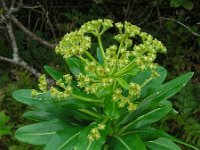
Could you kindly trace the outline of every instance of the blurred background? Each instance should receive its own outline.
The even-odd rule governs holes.
[[[171,79],[186,72],[191,71],[195,73],[190,83],[178,94],[171,99],[176,110],[155,125],[177,137],[196,146],[200,147],[200,0],[123,0],[119,1],[113,0],[0,0],[0,150],[40,150],[41,148],[35,145],[35,147],[20,143],[14,139],[14,131],[23,124],[31,123],[22,117],[27,107],[13,100],[12,96],[12,92],[17,89],[26,88],[37,88],[37,77],[44,72],[43,66],[47,64],[62,72],[68,72],[66,63],[62,59],[62,58],[54,53],[54,48],[59,41],[66,33],[79,28],[84,23],[90,20],[104,18],[108,18],[117,22],[126,20],[138,26],[144,31],[149,33],[160,40],[167,47],[168,51],[166,55],[159,55],[156,61],[168,70],[168,75],[167,80]],[[104,37],[109,38],[116,32],[114,31],[106,32]],[[104,45],[110,45],[109,40],[103,39]]]

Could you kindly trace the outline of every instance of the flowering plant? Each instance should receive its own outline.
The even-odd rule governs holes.
[[[48,87],[45,74],[39,78],[38,90],[30,90],[24,89],[13,92],[13,95],[16,100],[31,106],[33,109],[25,113],[24,116],[40,123],[24,126],[17,130],[16,135],[17,139],[31,144],[40,145],[45,145],[45,150],[111,150],[144,150],[148,149],[152,150],[156,150],[160,149],[164,150],[180,150],[180,147],[173,142],[175,142],[186,145],[196,150],[196,148],[173,137],[161,130],[154,128],[152,124],[158,121],[166,115],[173,109],[171,103],[168,99],[182,89],[194,73],[187,73],[173,80],[163,84],[166,76],[167,72],[163,67],[157,65],[154,61],[158,52],[165,53],[166,49],[161,42],[146,33],[141,31],[140,28],[128,22],[122,23],[114,23],[108,19],[102,19],[86,22],[79,30],[66,34],[55,49],[56,53],[62,55],[69,67],[71,74],[63,74],[46,65],[45,69],[56,82],[54,86]],[[118,32],[114,37],[114,44],[105,49],[101,39],[104,33],[115,25]],[[99,46],[96,49],[96,57],[89,52],[92,46],[92,37],[96,37]]]

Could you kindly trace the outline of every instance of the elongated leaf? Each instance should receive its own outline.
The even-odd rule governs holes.
[[[39,122],[52,120],[58,118],[53,114],[48,112],[37,110],[30,110],[32,111],[28,111],[22,115],[24,116],[22,117],[25,117],[32,120]]]
[[[100,48],[98,46],[97,51],[97,58],[100,64],[103,64],[103,58]]]
[[[103,103],[102,99],[98,99],[95,95],[87,94],[84,92],[76,90],[74,90],[73,93],[73,97],[74,97],[81,100],[89,102],[98,103]]]
[[[80,119],[91,120],[92,120],[95,119],[90,116],[83,114],[78,111],[71,109],[65,109],[63,108],[59,105],[54,104],[50,103],[44,103],[42,100],[47,97],[43,96],[39,96],[32,97],[31,92],[33,90],[23,89],[21,90],[16,91],[13,93],[13,97],[18,101],[25,104],[29,105],[38,109],[44,111],[51,113],[56,117],[69,122],[77,122],[77,120],[73,118],[76,116],[76,117],[80,117]]]
[[[44,68],[48,73],[51,77],[57,81],[57,80],[62,79],[63,75],[63,74],[55,70],[51,67],[46,65],[45,67],[44,65]]]
[[[115,138],[115,140],[112,144],[111,142],[112,148],[110,149],[117,150],[146,150],[146,148],[143,142],[137,134],[130,134],[128,135],[120,137],[118,136],[113,137]]]
[[[90,125],[81,131],[78,137],[78,139],[76,143],[75,148],[79,150],[101,150],[104,143],[105,143],[110,130],[110,125],[108,124],[106,124],[106,128],[104,130],[100,131],[99,130],[101,137],[101,138],[97,140],[95,140],[92,142],[91,143],[88,139],[88,135],[90,134],[92,128],[93,128],[97,127],[97,123],[91,123]]]
[[[141,84],[147,79],[151,77],[151,70],[146,70],[141,72],[140,72],[135,75],[136,76],[129,75],[125,77],[127,82],[130,83],[128,82],[132,82],[136,83]],[[167,73],[166,69],[164,67],[158,66],[156,70],[157,70],[158,74],[160,75],[159,77],[152,80],[151,81],[151,85],[152,83],[158,85],[162,84],[166,77]]]
[[[129,123],[124,127],[125,128],[121,130],[123,131],[127,130],[126,131],[140,128],[144,126],[146,126],[155,122],[159,120],[165,116],[166,114],[170,112],[171,108],[171,106],[161,106],[163,107],[156,108],[147,113],[142,115],[133,121]]]
[[[159,75],[160,76],[152,80],[146,85],[142,88],[141,96],[139,97],[143,98],[147,96],[147,95],[151,95],[159,85],[161,85],[165,79],[167,74],[167,70],[164,68],[160,66],[158,66],[157,69],[156,69]],[[150,78],[152,73],[150,69],[146,70],[141,72],[142,71],[137,71],[135,68],[133,71],[138,73],[135,75],[125,75],[124,79],[128,82],[127,83],[133,82],[135,83],[142,84],[147,80]]]
[[[121,78],[117,78],[118,83],[123,87],[123,88],[128,90],[129,89],[129,85],[128,84],[125,80]]]
[[[91,102],[82,101],[76,98],[71,97],[67,97],[69,98],[63,99],[58,103],[65,108],[78,109],[84,108],[88,108],[96,106],[100,106],[101,108],[102,104],[101,103]]]
[[[191,148],[195,150],[199,150],[199,149],[190,144],[187,143],[177,139],[174,137],[170,135],[164,131],[156,129],[152,127],[144,127],[146,128],[142,128],[135,130],[129,131],[122,134],[122,136],[132,134],[137,134],[141,137],[142,141],[146,142],[148,141],[152,141],[157,139],[161,137],[168,139],[172,141],[186,146]]]
[[[20,89],[22,90],[18,90],[13,92],[13,96],[17,101],[22,103],[28,105],[36,107],[40,109],[44,109],[45,107],[45,105],[43,101],[42,102],[43,97],[39,96],[36,96],[34,97],[31,95],[32,91],[31,89]]]
[[[187,73],[175,79],[168,82],[157,88],[157,90],[160,91],[155,93],[155,94],[149,96],[140,103],[137,110],[130,114],[126,117],[125,118],[122,122],[123,123],[128,122],[134,118],[136,118],[138,116],[142,115],[142,114],[145,110],[150,109],[148,110],[155,108],[160,102],[169,98],[181,90],[186,84],[190,79],[192,77],[193,73]]]
[[[178,146],[170,140],[165,138],[158,138],[157,140],[151,141],[146,142],[145,145],[151,150],[181,150],[179,146]]]
[[[105,110],[104,110],[107,116],[112,120],[112,119],[116,119],[119,118],[120,114],[120,108],[118,107],[116,102],[112,101],[111,96],[106,96],[104,102],[105,106]]]
[[[104,87],[104,88],[101,86],[99,86],[98,89],[95,94],[98,98],[102,98],[108,95],[111,95],[112,91],[112,87],[108,86],[110,87]]]
[[[4,112],[0,112],[0,138],[1,140],[1,136],[8,134],[11,134],[11,129],[8,125],[7,127],[6,124],[10,119],[9,117],[4,114]]]
[[[141,137],[142,141],[146,142],[147,141],[155,140],[160,137],[164,137],[170,139],[174,139],[174,137],[173,137],[167,133],[161,130],[156,129],[152,127],[146,127],[142,128],[126,132],[123,133],[122,136],[132,134],[137,134]]]
[[[160,66],[158,66],[157,71],[159,75],[160,76],[152,80],[142,89],[142,93],[141,97],[145,97],[154,93],[155,93],[156,89],[163,83],[167,75],[167,70],[164,68]]]
[[[67,127],[68,127],[68,125],[62,121],[61,121],[57,119],[56,120],[48,121],[34,124],[25,126],[20,128],[16,131],[15,136],[18,140],[31,144],[38,145],[44,145],[48,143],[48,142],[56,132],[57,131],[64,129]]]
[[[72,150],[74,148],[74,144],[75,144],[77,140],[81,130],[84,128],[82,127],[78,127],[68,126],[71,128],[66,128],[63,130],[58,131],[52,138],[48,143],[45,148],[45,150],[69,150],[67,149]]]
[[[76,76],[80,74],[81,73],[85,74],[84,73],[84,64],[80,59],[73,57],[71,57],[67,59],[67,63],[69,67],[70,70],[74,76]]]

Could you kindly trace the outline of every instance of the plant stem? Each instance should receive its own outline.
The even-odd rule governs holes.
[[[83,56],[79,56],[77,57],[83,61],[83,62],[87,63],[87,60],[82,57]]]
[[[101,34],[97,36],[98,42],[100,49],[103,59],[103,62],[106,67],[105,56],[104,50],[101,39]]]
[[[153,78],[152,75],[151,77],[145,80],[141,86],[141,88],[142,88],[150,82]]]
[[[117,53],[117,59],[118,59],[120,54],[120,50],[122,46],[123,41],[123,39],[120,43]],[[111,73],[112,76],[115,72],[117,68],[117,61]]]
[[[132,69],[132,68],[136,66],[135,62],[134,61],[133,59],[130,63],[121,70],[115,74],[113,75],[116,77],[117,77],[127,72]]]
[[[102,103],[103,103],[103,101],[89,98],[80,96],[75,94],[71,94],[71,96],[80,100],[89,102]]]
[[[79,111],[94,117],[96,118],[100,118],[98,119],[103,118],[102,116],[94,112],[90,111],[86,109],[78,109]]]
[[[89,59],[90,59],[96,62],[97,63],[98,63],[94,57],[87,51],[85,51],[85,53]]]

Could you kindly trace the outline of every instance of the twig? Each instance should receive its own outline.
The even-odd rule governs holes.
[[[175,22],[180,25],[187,29],[189,31],[194,35],[200,37],[200,34],[199,34],[195,32],[189,27],[181,22],[172,18],[170,18],[160,17],[160,19],[171,21]]]
[[[43,4],[42,6],[38,1],[38,4],[41,8],[46,18],[47,23],[49,26],[53,35],[55,41],[57,44],[57,41],[54,29],[51,21],[49,17],[49,13],[47,9],[47,12],[44,7],[43,8]]]
[[[13,0],[10,8],[8,10],[8,6],[7,8],[5,1],[4,3],[4,0],[2,0],[2,2],[3,6],[7,13],[6,14],[4,17],[8,20],[6,22],[6,26],[8,33],[8,34],[10,38],[11,46],[13,50],[13,57],[12,59],[1,56],[0,55],[0,60],[9,62],[10,63],[21,66],[22,67],[30,72],[38,78],[41,74],[42,73],[40,73],[35,69],[31,66],[30,66],[23,60],[19,57],[18,51],[19,51],[16,40],[13,29],[12,24],[10,20],[12,15],[8,13],[12,13],[11,8],[12,10],[15,2],[15,0]]]
[[[18,49],[14,34],[12,26],[10,21],[8,21],[6,25],[9,36],[11,41],[13,52],[13,60],[18,61],[19,59],[18,53]]]
[[[0,55],[0,60],[8,62],[12,64],[20,66],[25,69],[38,78],[41,76],[41,73],[40,73],[31,66],[28,65],[25,61],[21,60],[16,61],[16,60],[8,58],[1,56]]]
[[[35,34],[29,30],[19,21],[17,20],[19,19],[15,18],[12,14],[10,18],[12,21],[12,22],[16,24],[22,31],[33,39],[46,46],[53,49],[54,47],[55,49],[56,44],[53,44],[46,41]]]

